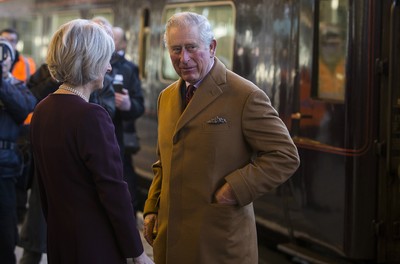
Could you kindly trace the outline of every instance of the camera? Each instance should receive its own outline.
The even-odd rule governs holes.
[[[5,53],[3,45],[0,44],[0,62],[4,61],[6,57],[6,53]]]
[[[113,85],[114,91],[119,93],[123,93],[122,88],[123,90],[123,75],[119,74],[116,74],[114,78]]]
[[[0,87],[2,87],[3,71],[3,66],[2,68],[3,61],[4,61],[9,57],[7,56],[11,56],[11,59],[13,62],[14,58],[14,54],[13,50],[11,46],[7,41],[3,40],[0,39]],[[3,104],[0,100],[0,106],[1,108]]]
[[[15,59],[14,58],[14,55],[13,50],[10,44],[5,41],[1,40],[0,41],[0,63],[1,63],[9,56],[11,56],[11,60]]]

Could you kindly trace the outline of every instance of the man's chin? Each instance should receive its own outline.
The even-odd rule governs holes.
[[[186,82],[192,83],[192,84],[197,82],[197,78],[196,78],[192,75],[182,75],[182,79]]]

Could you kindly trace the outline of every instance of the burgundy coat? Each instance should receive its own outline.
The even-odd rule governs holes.
[[[137,228],[127,184],[123,180],[122,166],[118,144],[115,137],[114,128],[109,114],[99,105],[88,103],[76,95],[52,94],[38,104],[35,109],[31,125],[31,141],[41,194],[43,209],[48,226],[48,257],[49,263],[83,264],[92,263],[98,264],[102,263],[107,264],[126,263],[126,258],[136,257],[144,251]]]

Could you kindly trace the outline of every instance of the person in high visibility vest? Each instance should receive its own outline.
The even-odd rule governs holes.
[[[325,24],[320,24],[320,41],[319,54],[320,52],[318,70],[319,68],[318,91],[318,97],[322,99],[327,99],[331,100],[344,101],[345,97],[346,70],[345,59],[346,46],[343,35],[344,36],[337,25]]]
[[[19,34],[15,29],[7,28],[0,31],[0,36],[1,36],[8,40],[12,47],[14,51],[15,57],[11,69],[12,75],[17,79],[27,83],[30,77],[36,70],[36,65],[33,59],[29,57],[23,55],[16,49],[19,39]]]

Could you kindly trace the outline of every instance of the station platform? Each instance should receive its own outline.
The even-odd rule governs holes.
[[[145,251],[149,257],[153,258],[153,253],[152,248],[145,240],[143,236],[142,229],[143,231],[143,216],[141,212],[138,212],[137,214],[137,218],[138,226],[142,240],[142,241],[144,248]],[[23,249],[22,248],[17,246],[15,252],[17,259],[17,264],[18,264],[20,259],[21,259],[23,253]],[[43,254],[40,264],[46,264],[48,263],[47,258],[47,254]],[[129,259],[128,264],[133,264],[133,261]]]
[[[282,253],[276,251],[266,246],[262,243],[259,243],[259,264],[287,264],[296,263],[307,264],[307,262],[297,261],[293,261],[295,260],[289,258]],[[152,247],[145,240],[142,233],[143,227],[143,216],[141,212],[137,212],[137,217],[138,227],[141,235],[142,241],[145,251],[149,257],[153,258],[153,254]],[[21,257],[22,257],[23,249],[17,246],[15,251],[17,259],[17,264],[18,264]],[[47,255],[43,254],[40,264],[47,264]],[[127,264],[133,264],[133,260],[129,260]]]

